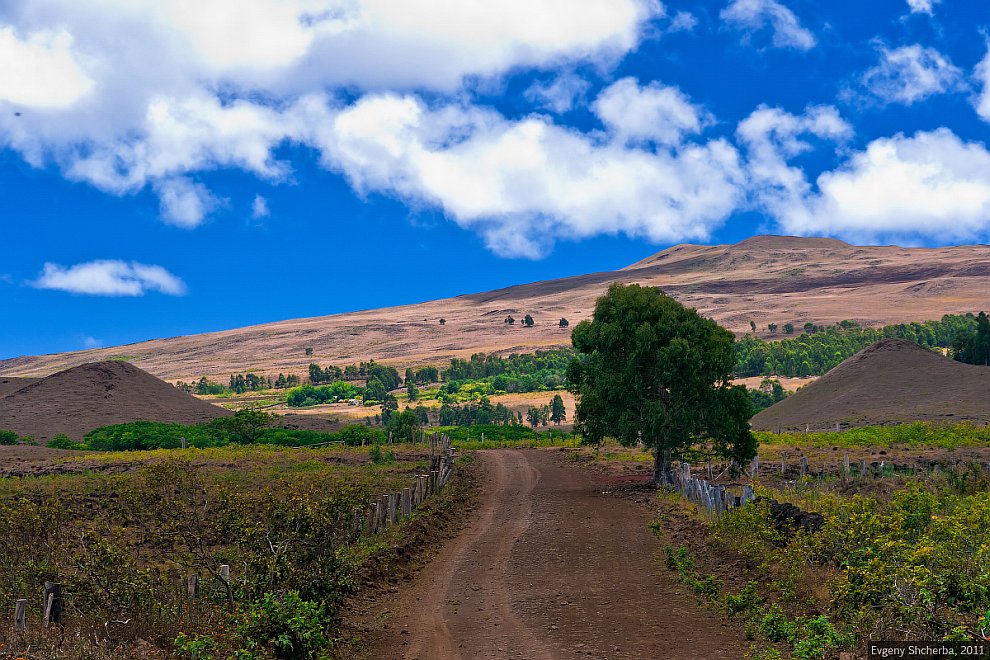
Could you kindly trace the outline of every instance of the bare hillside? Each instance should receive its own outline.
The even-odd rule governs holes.
[[[877,343],[857,353],[814,382],[800,389],[793,395],[754,416],[752,423],[753,429],[775,431],[831,430],[839,424],[842,428],[916,421],[933,421],[990,423],[990,368],[962,364],[906,340],[888,339]]]
[[[224,379],[232,372],[252,371],[305,373],[308,362],[344,364],[371,359],[407,366],[441,362],[478,351],[521,351],[569,343],[570,330],[558,327],[559,318],[567,318],[572,325],[591,314],[595,301],[611,281],[634,282],[656,286],[735,331],[748,332],[752,320],[764,332],[768,323],[832,323],[849,318],[867,325],[934,319],[946,314],[990,309],[990,246],[967,246],[942,248],[858,247],[832,239],[759,236],[728,246],[677,245],[623,269],[528,284],[420,304],[280,322],[213,333],[148,341],[125,346],[0,361],[0,374],[11,376],[42,376],[83,363],[123,356],[160,378],[189,379],[204,375]],[[536,327],[507,326],[502,320],[509,314],[520,320],[527,313],[536,318]],[[313,357],[306,356],[305,348],[313,348]]]
[[[143,420],[191,424],[204,422],[222,415],[230,415],[228,411],[200,400],[127,363],[111,361],[84,365],[60,372],[22,387],[0,398],[0,429],[14,431],[22,435],[29,435],[44,442],[60,432],[79,441],[88,431],[105,425]]]

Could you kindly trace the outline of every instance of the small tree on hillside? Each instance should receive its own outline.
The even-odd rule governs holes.
[[[514,325],[515,321],[514,317],[510,315],[505,318],[504,322],[509,325]]]
[[[523,320],[523,324],[528,327],[532,327],[534,325],[534,321],[531,315],[527,314],[526,314]]]
[[[312,356],[314,351],[315,350],[311,347],[306,347],[305,350],[305,355],[308,356]]]
[[[560,394],[556,394],[553,398],[550,404],[550,413],[549,418],[555,425],[559,426],[566,418],[566,409],[562,398]]]
[[[785,333],[788,334],[793,334],[795,327],[792,323],[786,323],[783,327]]]
[[[441,318],[439,319],[439,323],[441,326],[445,325],[446,321],[446,319],[445,318]]]
[[[776,334],[778,327],[779,326],[775,323],[769,323],[767,327],[770,333],[772,334]]]
[[[578,399],[575,420],[586,441],[598,444],[606,437],[613,437],[630,447],[640,440],[654,452],[653,480],[656,485],[672,484],[671,461],[691,456],[725,456],[741,464],[755,456],[756,441],[749,428],[752,400],[744,387],[730,384],[736,360],[734,335],[711,320],[702,318],[694,309],[688,309],[656,288],[614,283],[597,302],[592,318],[577,325],[571,338],[578,355],[568,367],[568,379]]]
[[[806,322],[803,326],[804,331],[809,334],[811,334],[815,332],[815,324],[811,322]]]
[[[563,328],[567,328],[569,325],[569,321],[565,318],[561,318],[559,321],[559,327]]]
[[[757,328],[756,322],[752,320],[750,322],[751,330],[754,334],[756,332]]]
[[[528,422],[535,430],[541,423],[545,423],[543,412],[539,407],[530,407],[527,412],[527,416],[526,417]]]
[[[415,380],[411,378],[407,378],[406,385],[407,392],[409,401],[413,402],[418,401],[419,391],[415,383]]]

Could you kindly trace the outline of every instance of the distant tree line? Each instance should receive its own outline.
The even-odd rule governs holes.
[[[976,336],[978,317],[973,314],[960,315],[944,315],[941,320],[889,325],[879,328],[864,328],[852,321],[845,321],[833,326],[806,324],[806,332],[793,338],[770,342],[748,335],[739,339],[735,345],[737,358],[735,373],[741,377],[768,375],[789,376],[793,377],[821,375],[862,349],[878,341],[889,338],[900,338],[915,342],[924,347],[953,349],[956,356],[970,356],[963,346],[957,347],[957,338],[965,344],[967,337]]]

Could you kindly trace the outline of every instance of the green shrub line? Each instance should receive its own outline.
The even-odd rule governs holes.
[[[963,447],[990,447],[990,427],[978,426],[968,423],[953,423],[916,422],[886,426],[869,426],[829,432],[790,433],[754,432],[761,446],[791,446],[828,448],[832,447],[851,448],[896,446],[953,449]]]

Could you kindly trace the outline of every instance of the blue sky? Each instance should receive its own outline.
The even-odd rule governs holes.
[[[0,7],[0,216],[4,228],[0,266],[0,358],[117,344],[284,319],[427,300],[542,279],[619,268],[677,242],[732,242],[762,232],[834,236],[858,243],[938,245],[986,242],[990,229],[990,4],[955,0],[875,0],[865,3],[794,0],[716,0],[700,2],[629,0],[505,0],[499,3],[379,0],[112,0],[23,0]]]

